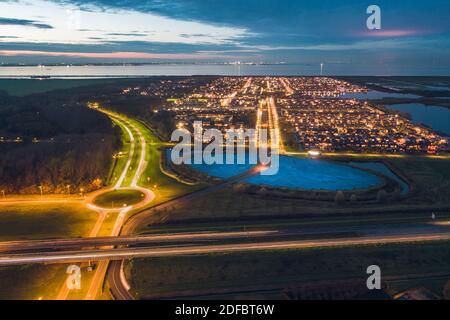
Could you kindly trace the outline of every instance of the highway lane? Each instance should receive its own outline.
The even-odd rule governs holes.
[[[450,232],[445,233],[425,234],[403,234],[387,236],[371,236],[356,238],[326,239],[314,240],[298,240],[272,241],[252,243],[226,244],[194,246],[186,246],[151,248],[140,247],[136,248],[115,248],[91,250],[83,250],[63,252],[38,253],[3,255],[0,259],[0,266],[18,265],[22,264],[83,262],[88,261],[117,260],[140,258],[203,254],[254,251],[281,250],[286,249],[324,248],[335,247],[342,247],[380,244],[424,242],[433,241],[446,241],[450,240]]]
[[[275,150],[281,154],[283,154],[285,150],[284,149],[279,122],[279,118],[277,108],[274,97],[269,97],[271,98],[267,98],[268,111],[269,117],[269,124],[271,135],[274,135],[271,138],[271,148]]]
[[[117,117],[111,115],[111,114],[107,113],[113,121],[114,121],[124,128],[128,135],[130,140],[130,149],[128,158],[125,167],[115,185],[113,189],[117,189],[121,187],[125,179],[131,165],[136,147],[135,139],[129,127],[125,125],[125,123],[117,118]]]
[[[110,286],[110,291],[112,295],[115,300],[134,300],[134,296],[130,292],[130,287],[125,277],[123,269],[124,267],[124,259],[119,261],[112,261],[110,264],[108,280],[109,288]]]
[[[13,241],[0,242],[0,253],[7,253],[37,250],[44,252],[49,251],[100,247],[111,246],[128,246],[161,244],[192,243],[231,240],[255,239],[258,240],[268,238],[273,239],[287,237],[326,237],[332,234],[338,236],[353,234],[356,236],[364,236],[410,234],[441,233],[450,232],[450,223],[405,223],[383,224],[379,224],[340,226],[337,229],[335,226],[309,227],[300,227],[284,229],[273,229],[242,231],[202,232],[195,232],[130,236],[118,236],[96,237],[94,234],[87,238]],[[114,233],[117,234],[117,228]]]
[[[37,240],[25,241],[16,241],[0,242],[0,252],[11,252],[37,250],[59,250],[88,247],[93,247],[135,245],[152,243],[171,242],[206,240],[237,239],[245,237],[251,237],[274,236],[281,233],[275,230],[268,230],[266,231],[232,232],[212,232],[190,233],[159,235],[129,236],[90,237],[88,238],[66,239]]]

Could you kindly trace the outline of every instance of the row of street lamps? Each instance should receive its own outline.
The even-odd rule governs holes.
[[[71,192],[70,191],[71,185],[67,185],[66,187],[67,191],[67,195],[68,193],[70,196]],[[43,196],[43,187],[44,186],[40,185],[38,187],[40,191],[41,196]],[[85,190],[84,188],[81,188],[79,189],[81,196],[83,196]],[[4,197],[4,192],[3,195]]]

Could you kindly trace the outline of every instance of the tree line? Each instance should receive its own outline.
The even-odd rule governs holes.
[[[0,134],[3,138],[0,142],[0,191],[17,194],[50,193],[73,193],[86,192],[99,188],[107,176],[114,152],[120,148],[120,128],[114,126],[108,117],[100,113],[82,106],[79,102],[74,100],[70,92],[64,99],[64,94],[59,92],[55,94],[39,94],[22,97],[16,97],[0,94]]]

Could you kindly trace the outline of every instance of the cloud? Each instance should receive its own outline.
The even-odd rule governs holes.
[[[366,26],[366,7],[371,4],[372,0],[331,0],[309,1],[279,0],[120,0],[25,0],[33,10],[28,13],[17,5],[16,14],[8,12],[10,16],[30,20],[16,20],[17,25],[43,24],[35,19],[50,23],[56,30],[44,33],[39,30],[20,30],[16,33],[7,32],[13,36],[20,36],[17,40],[4,38],[0,43],[0,50],[24,54],[28,52],[30,58],[45,61],[46,52],[56,62],[58,52],[63,53],[60,60],[65,61],[74,56],[103,58],[132,57],[153,58],[163,56],[168,59],[174,57],[221,59],[233,59],[237,57],[242,61],[310,63],[315,66],[322,61],[328,65],[335,61],[343,61],[351,66],[382,63],[388,69],[403,65],[408,68],[431,65],[435,62],[450,66],[450,23],[448,19],[449,0],[411,0],[406,3],[401,0],[376,0],[382,11],[382,31],[369,31]],[[68,33],[63,16],[66,8],[80,10],[80,26]],[[42,3],[49,5],[50,10],[45,11],[45,18],[38,15]]]
[[[187,38],[203,37],[209,37],[212,35],[206,34],[188,34],[184,33],[179,35],[182,36],[180,37]]]
[[[175,59],[179,60],[202,59],[209,59],[216,58],[219,56],[205,53],[190,53],[192,54],[178,53],[171,54],[163,53],[128,52],[105,52],[101,53],[89,52],[65,52],[45,51],[23,50],[0,50],[0,56],[10,57],[17,56],[34,56],[57,57],[85,58],[98,59],[146,59],[171,60]]]
[[[52,25],[42,23],[37,21],[24,19],[20,19],[8,18],[0,17],[0,25],[9,25],[24,26],[28,26],[37,28],[42,29],[53,29]]]
[[[112,36],[128,36],[143,37],[148,36],[148,33],[108,33],[105,35]]]
[[[190,53],[200,51],[224,51],[239,48],[233,45],[209,44],[192,44],[172,42],[140,41],[131,41],[105,40],[99,47],[98,43],[56,43],[34,42],[0,42],[0,50],[36,50],[40,51],[83,52],[103,52],[126,51],[142,52],[163,53],[167,52],[172,53]]]
[[[366,31],[367,7],[373,2],[369,0],[331,0],[309,1],[275,0],[218,0],[214,1],[194,0],[123,0],[119,1],[101,0],[53,0],[62,3],[71,3],[90,10],[94,7],[104,11],[121,9],[152,13],[179,20],[200,22],[215,25],[243,28],[254,34],[258,34],[266,40],[270,38],[275,41],[276,36],[289,39],[286,35],[295,35],[298,40],[309,40],[321,38],[328,41],[334,38],[351,38],[356,36],[358,32]],[[383,27],[392,30],[429,29],[436,33],[445,33],[450,31],[450,26],[448,22],[448,0],[431,0],[427,1],[413,0],[406,2],[399,0],[378,0],[377,5],[381,6]]]

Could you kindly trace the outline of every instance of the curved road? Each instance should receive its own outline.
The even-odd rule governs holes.
[[[138,183],[147,166],[146,155],[146,143],[144,135],[142,133],[137,127],[116,115],[110,112],[103,110],[99,110],[105,113],[115,121],[121,124],[125,129],[129,136],[131,144],[131,149],[127,163],[122,173],[115,186],[115,190],[122,187],[127,173],[130,170],[132,161],[135,151],[136,140],[129,126],[137,133],[141,145],[139,161],[132,180],[130,184],[127,188],[135,189],[142,192],[146,195],[143,201],[135,205],[129,206],[120,210],[114,225],[111,235],[115,237],[119,235],[128,212],[132,210],[138,210],[148,205],[154,199],[155,195],[151,190],[144,188],[138,186]],[[105,278],[109,263],[109,260],[101,260],[98,265],[86,295],[86,300],[91,300],[95,299],[100,289]],[[96,207],[91,202],[89,207]],[[107,190],[104,192],[108,192],[111,190]],[[104,210],[103,208],[99,208],[100,210]]]
[[[154,199],[155,195],[151,190],[137,186],[139,181],[147,166],[146,155],[146,143],[145,138],[141,131],[135,126],[118,115],[102,109],[96,109],[104,113],[109,116],[112,120],[120,125],[128,135],[130,140],[130,149],[127,161],[124,168],[119,177],[114,187],[99,190],[90,194],[86,199],[86,203],[89,208],[99,213],[99,218],[89,236],[95,238],[103,225],[105,218],[108,213],[117,213],[117,217],[110,236],[118,236],[126,217],[127,213],[132,210],[139,210],[146,206]],[[145,194],[143,201],[125,208],[103,208],[94,204],[94,199],[102,194],[121,189],[132,189],[137,190]],[[101,260],[98,264],[86,295],[85,299],[90,300],[95,299],[99,291],[105,277],[109,262],[108,260]],[[128,172],[132,169],[132,165],[134,156],[137,151],[136,144],[136,138],[133,134],[133,130],[136,133],[141,144],[139,160],[130,183],[128,184],[125,183]],[[57,295],[57,300],[65,300],[69,293],[65,282]]]

